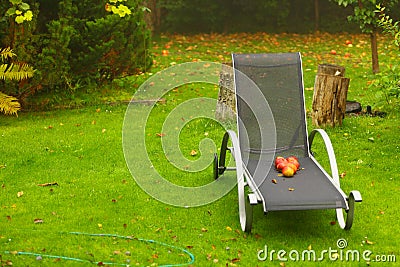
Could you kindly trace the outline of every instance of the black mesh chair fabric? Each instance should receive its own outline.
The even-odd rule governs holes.
[[[237,99],[238,125],[238,132],[241,152],[244,163],[263,196],[268,210],[289,210],[308,209],[345,208],[346,204],[341,193],[328,179],[332,179],[312,160],[309,152],[304,100],[304,92],[301,57],[300,53],[278,53],[274,54],[232,54],[235,74],[235,87]],[[280,177],[273,166],[273,160],[277,155],[286,156],[293,155],[297,156],[304,170],[299,171],[293,178]],[[267,101],[267,108],[261,103]],[[272,183],[273,178],[278,183]]]

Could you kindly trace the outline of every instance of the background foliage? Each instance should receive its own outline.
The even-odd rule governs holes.
[[[131,75],[148,69],[152,62],[148,50],[151,36],[144,22],[141,1],[137,0],[127,0],[118,6],[126,9],[114,8],[114,12],[108,12],[105,7],[117,1],[73,0],[63,0],[54,2],[50,0],[25,0],[33,16],[24,21],[17,21],[14,14],[3,12],[19,6],[21,1],[9,1],[1,0],[0,5],[0,23],[0,46],[11,47],[21,60],[35,67],[37,72],[33,81],[20,83],[0,83],[0,91],[16,96],[23,99],[41,89],[55,93],[67,90],[73,91],[83,84],[99,84],[122,76]]]
[[[281,0],[272,0],[268,1],[260,0],[225,0],[207,1],[195,0],[191,1],[185,0],[157,0],[157,5],[161,10],[161,18],[157,29],[162,32],[168,31],[171,32],[190,33],[199,32],[264,32],[295,32],[302,33],[311,32],[316,29],[329,32],[357,31],[357,26],[346,23],[346,17],[351,14],[352,10],[350,8],[343,10],[335,3],[331,1]],[[316,7],[319,14],[316,14]]]

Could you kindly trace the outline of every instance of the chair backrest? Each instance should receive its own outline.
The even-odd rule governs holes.
[[[294,155],[298,157],[309,157],[306,119],[305,112],[303,78],[301,57],[300,53],[274,53],[270,54],[232,54],[238,119],[238,133],[242,155],[246,158],[259,154],[274,153],[269,158],[280,155],[285,156]],[[268,102],[267,108],[262,102]]]

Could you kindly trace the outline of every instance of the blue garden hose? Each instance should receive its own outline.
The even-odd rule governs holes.
[[[195,258],[193,254],[188,251],[188,250],[181,248],[165,243],[153,240],[139,238],[135,238],[128,236],[124,236],[113,234],[97,234],[77,232],[68,232],[63,234],[83,235],[86,236],[107,237],[111,237],[123,239],[137,240],[143,242],[160,245],[166,247],[181,251],[189,256],[190,261],[186,263],[172,264],[159,265],[163,267],[168,267],[185,266],[193,264],[195,262]],[[92,263],[98,265],[108,265],[125,266],[129,266],[129,264],[116,263],[112,262],[95,262],[78,258],[54,255],[50,255],[38,253],[31,252],[19,251],[13,253],[9,251],[5,251],[6,254],[27,255],[31,256],[42,257],[60,259],[79,262],[87,262]]]

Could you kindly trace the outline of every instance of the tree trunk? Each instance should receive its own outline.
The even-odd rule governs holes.
[[[380,70],[379,69],[378,50],[377,43],[377,31],[375,28],[371,34],[370,33],[371,43],[372,61],[372,70],[374,74],[379,73]]]
[[[148,27],[152,32],[156,32],[159,29],[161,17],[161,12],[160,8],[157,7],[157,1],[155,0],[143,0],[142,5],[145,7],[149,8],[150,10],[149,12],[145,11],[144,18],[146,23]]]
[[[230,64],[223,64],[220,72],[219,87],[219,91],[218,98],[215,115],[216,119],[223,122],[236,120],[236,102],[234,90],[234,86],[233,69]]]
[[[327,65],[319,65],[314,87],[313,103],[312,108],[312,124],[318,127],[329,125],[333,127],[337,125],[341,125],[346,111],[346,105],[347,93],[350,79],[344,77],[345,71],[344,67],[332,65]]]
[[[315,31],[319,31],[320,14],[319,7],[319,0],[314,0],[314,6],[315,22]]]

